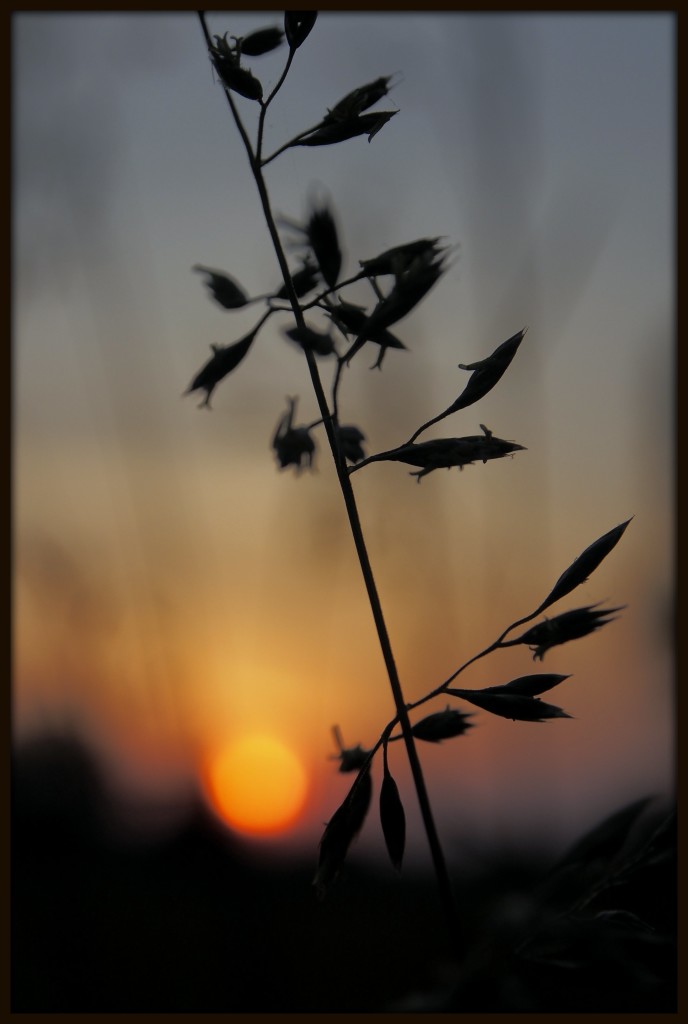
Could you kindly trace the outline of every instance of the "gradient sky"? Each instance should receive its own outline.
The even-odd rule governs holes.
[[[370,452],[393,446],[456,398],[468,377],[456,365],[483,357],[523,326],[530,328],[514,363],[492,394],[433,429],[428,437],[478,433],[480,423],[528,448],[515,458],[431,475],[419,487],[400,465],[370,466],[353,479],[407,700],[421,696],[543,599],[560,573],[591,541],[631,516],[635,518],[614,554],[557,611],[603,600],[628,606],[622,617],[594,636],[549,653],[542,670],[574,674],[552,696],[575,720],[539,724],[507,722],[481,712],[478,729],[451,744],[421,750],[441,830],[449,846],[517,838],[526,827],[562,843],[624,800],[671,786],[673,759],[672,655],[674,411],[674,23],[669,14],[322,14],[266,120],[269,151],[319,120],[345,93],[384,74],[399,80],[380,108],[400,111],[374,139],[286,152],[265,170],[275,210],[299,220],[312,194],[329,195],[337,213],[347,275],[381,250],[421,237],[443,235],[458,248],[453,266],[420,307],[394,328],[410,351],[388,353],[381,375],[366,350],[354,360],[340,391],[345,418],[363,428]],[[230,313],[209,301],[193,263],[224,269],[255,295],[279,287],[280,278],[252,179],[221,88],[214,80],[196,14],[35,14],[13,17],[14,191],[14,363],[15,727],[17,736],[73,725],[86,733],[108,766],[118,800],[174,800],[209,745],[257,729],[276,733],[302,756],[312,779],[308,813],[285,843],[312,849],[350,780],[335,774],[330,726],[338,722],[348,743],[372,744],[392,712],[392,702],[323,436],[312,475],[278,471],[269,442],[288,395],[298,395],[301,423],[318,417],[303,357],[280,335],[287,318],[272,317],[243,365],[217,388],[210,414],[182,393],[215,345],[240,339],[257,319],[257,307]],[[525,648],[478,663],[464,685],[485,685],[537,670]],[[210,32],[238,35],[281,21],[281,13],[210,14]],[[266,87],[279,76],[286,49],[251,62]],[[394,761],[414,835],[415,803],[399,748]],[[358,849],[378,850],[379,827],[369,822]],[[239,99],[246,125],[254,124],[255,104]]]

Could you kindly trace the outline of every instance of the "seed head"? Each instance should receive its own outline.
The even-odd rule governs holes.
[[[324,205],[318,207],[314,207],[307,223],[306,231],[309,243],[317,262],[324,280],[330,287],[334,287],[338,279],[342,263],[342,255],[339,244],[336,223],[333,215],[328,206]]]
[[[508,643],[515,644],[523,643],[528,645],[533,653],[534,659],[543,659],[546,652],[551,648],[574,639],[581,638],[595,631],[614,619],[609,617],[626,606],[595,611],[596,604],[563,613],[551,619],[547,619],[531,628],[519,638]]]
[[[433,257],[439,254],[442,248],[437,245],[439,237],[429,239],[422,239],[392,248],[371,259],[359,261],[365,275],[369,277],[399,273],[403,273],[417,257]]]
[[[350,92],[331,109],[324,120],[325,123],[347,120],[357,116],[383,98],[389,92],[389,84],[393,76],[382,76],[375,80]]]
[[[288,44],[291,50],[294,50],[301,46],[312,30],[315,24],[317,17],[317,11],[292,11],[290,10],[285,12],[284,18],[285,32]]]
[[[366,134],[369,142],[398,111],[389,111],[360,115],[324,123],[309,134],[294,142],[292,146],[305,146],[309,147],[331,145]]]
[[[481,424],[483,434],[456,438],[442,438],[419,443],[412,443],[373,456],[367,461],[397,461],[421,467],[420,471],[412,474],[419,482],[422,477],[437,469],[456,467],[461,469],[465,466],[477,461],[485,463],[490,460],[504,457],[520,450],[525,450],[523,446],[494,436],[488,428]],[[356,466],[349,471],[355,471]]]
[[[296,325],[295,327],[284,329],[284,334],[292,340],[297,342],[304,350],[311,351],[317,355],[326,356],[337,353],[331,335],[322,333],[308,326],[301,327]]]
[[[216,301],[225,309],[234,309],[243,307],[248,303],[249,299],[245,291],[234,279],[219,271],[211,269],[201,265],[195,265],[192,269],[197,272],[202,273],[206,276],[205,284]]]
[[[537,697],[507,691],[500,692],[485,690],[473,690],[447,689],[448,693],[461,698],[480,708],[498,716],[513,720],[540,722],[555,718],[568,718],[572,717],[558,707],[544,702]]]
[[[462,393],[448,409],[447,414],[466,408],[486,395],[499,381],[512,361],[527,330],[523,329],[496,348],[491,355],[486,358],[470,364],[459,364],[459,368],[473,371]]]
[[[195,390],[206,390],[206,397],[199,408],[205,407],[210,409],[210,397],[217,384],[229,373],[236,368],[246,355],[260,327],[257,327],[242,339],[232,345],[223,347],[211,344],[213,355],[194,378],[184,394],[188,394]]]
[[[353,771],[359,771],[366,762],[371,752],[366,750],[359,744],[354,747],[345,748],[339,727],[336,725],[332,727],[332,731],[336,745],[338,749],[338,754],[333,758],[340,761],[339,773],[347,773]]]
[[[303,261],[302,269],[292,275],[292,282],[297,298],[301,298],[316,287],[320,276],[317,267],[312,263],[308,254]],[[286,285],[283,284],[279,290],[275,293],[275,298],[287,300],[288,296]]]
[[[323,898],[330,883],[336,878],[343,863],[351,843],[362,827],[370,805],[372,790],[372,782],[368,763],[359,772],[347,796],[328,823],[321,839],[318,865],[313,882],[319,898]]]
[[[380,819],[386,846],[393,865],[397,872],[401,870],[405,846],[406,828],[405,813],[396,782],[391,774],[385,761],[384,772],[379,801]]]
[[[448,707],[443,711],[434,713],[424,718],[414,725],[411,731],[416,738],[429,742],[438,743],[445,739],[452,738],[463,734],[473,725],[468,720],[472,715]]]
[[[310,435],[308,427],[293,427],[293,419],[297,399],[288,397],[289,410],[280,418],[272,442],[281,470],[293,464],[299,471],[305,463],[308,468],[312,466],[315,449],[315,444]]]
[[[242,54],[249,56],[258,56],[270,52],[280,46],[284,38],[284,32],[278,27],[270,27],[257,30],[242,38],[238,42]]]
[[[358,335],[368,319],[365,309],[340,299],[338,304],[329,303],[327,314],[330,318],[346,337],[352,335]],[[380,329],[368,333],[367,340],[380,346],[380,352],[376,361],[371,368],[381,368],[382,362],[388,348],[405,350],[406,346],[391,332],[386,329]],[[356,341],[350,348],[343,358],[349,362],[353,355],[363,346]]]
[[[261,101],[263,94],[262,84],[249,70],[240,66],[240,51],[237,44],[233,49],[227,41],[227,33],[222,37],[214,36],[215,44],[211,45],[210,52],[212,62],[221,80],[225,87],[249,99]]]
[[[347,460],[354,463],[361,461],[365,458],[365,453],[362,446],[365,436],[356,426],[349,425],[347,426],[339,426],[337,430],[337,435],[342,453]]]

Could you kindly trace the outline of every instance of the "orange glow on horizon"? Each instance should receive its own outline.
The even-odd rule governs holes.
[[[274,736],[254,734],[245,736],[211,752],[202,766],[202,781],[213,810],[224,823],[234,830],[253,836],[267,836],[288,830],[298,819],[304,808],[308,787],[306,773],[301,762],[292,750]]]

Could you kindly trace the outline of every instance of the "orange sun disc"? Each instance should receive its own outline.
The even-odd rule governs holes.
[[[237,740],[215,751],[207,758],[203,772],[205,788],[215,811],[223,821],[232,828],[251,835],[267,835],[286,830],[296,821],[304,805],[307,788],[306,773],[297,756],[279,740],[267,735],[250,735]]]

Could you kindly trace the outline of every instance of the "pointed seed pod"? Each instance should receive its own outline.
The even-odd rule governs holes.
[[[312,467],[315,450],[315,444],[310,435],[310,427],[294,427],[293,422],[296,406],[296,399],[288,398],[288,410],[280,419],[273,437],[272,446],[276,454],[280,469],[283,469],[291,465],[295,466],[298,472],[305,464],[308,468]]]
[[[246,336],[232,345],[224,347],[212,345],[213,355],[195,377],[184,394],[188,394],[195,390],[206,390],[206,397],[199,408],[205,407],[210,408],[210,400],[212,392],[220,381],[229,373],[236,368],[246,355],[257,333],[259,328],[256,328]]]
[[[546,703],[535,697],[510,693],[499,693],[483,691],[464,690],[451,688],[446,691],[451,694],[469,702],[482,709],[498,716],[513,720],[540,722],[554,718],[569,718],[572,717],[558,707]]]
[[[384,97],[389,92],[389,83],[393,76],[382,76],[375,80],[350,92],[331,109],[327,114],[324,122],[347,120],[358,115]]]
[[[206,275],[204,283],[210,291],[214,299],[225,309],[234,309],[243,307],[249,302],[248,295],[235,280],[225,274],[201,265],[194,265],[193,270]]]
[[[533,697],[546,692],[570,677],[571,675],[538,673],[516,678],[508,683],[484,688],[478,692],[512,694]]]
[[[270,27],[257,30],[240,40],[241,48],[241,53],[247,56],[258,56],[272,51],[281,45],[284,38],[284,32],[278,27]]]
[[[364,134],[368,135],[369,142],[397,112],[393,111],[365,115],[325,124],[303,138],[294,142],[292,147],[303,146],[312,147],[336,144]]]
[[[439,237],[429,239],[422,239],[392,248],[371,259],[359,261],[365,275],[369,277],[399,273],[407,269],[416,257],[435,257],[441,249],[437,245]]]
[[[249,69],[231,65],[217,69],[224,84],[231,90],[251,100],[261,101],[263,96],[263,88],[261,83],[252,73]]]
[[[546,652],[553,647],[590,634],[615,619],[609,617],[626,606],[595,611],[596,604],[568,611],[536,625],[528,630],[519,638],[506,642],[501,646],[509,646],[523,643],[528,645],[533,653],[533,658],[542,660]]]
[[[399,111],[387,111],[372,115],[364,115],[358,120],[360,121],[364,118],[370,118],[370,125],[366,129],[369,144],[374,137],[391,119]]]
[[[418,255],[401,271],[395,271],[396,276],[394,286],[391,292],[379,302],[361,328],[358,337],[347,354],[348,362],[365,342],[373,338],[379,331],[387,328],[406,316],[424,297],[438,280],[445,269],[444,264],[446,251]]]
[[[383,834],[388,852],[393,865],[397,872],[401,870],[405,845],[406,825],[405,814],[396,783],[386,766],[380,792],[380,818]]]
[[[474,435],[461,438],[442,438],[424,442],[409,444],[371,457],[367,462],[380,461],[397,461],[421,467],[420,472],[410,474],[417,477],[418,483],[423,476],[438,469],[457,467],[461,469],[465,466],[477,461],[486,462],[493,459],[502,458],[524,449],[522,445],[496,437],[482,424],[483,435]]]
[[[338,279],[342,263],[342,255],[339,245],[337,229],[333,214],[326,205],[313,208],[305,230],[308,241],[319,267],[321,275],[329,287],[334,287]]]
[[[459,364],[459,368],[474,371],[462,393],[448,409],[446,415],[469,406],[485,396],[499,381],[512,361],[527,330],[523,329],[503,343],[487,358],[471,364]]]
[[[288,44],[291,50],[294,50],[301,46],[312,30],[317,18],[317,11],[311,11],[303,12],[295,11],[286,11],[284,17],[285,32]]]
[[[427,742],[438,743],[443,740],[464,734],[473,725],[468,720],[472,715],[448,707],[443,711],[434,713],[422,719],[412,727],[412,734],[417,738]]]
[[[227,39],[227,31],[222,37],[214,35],[215,42],[210,46],[211,58],[214,64],[216,59],[224,62],[229,65],[239,66],[240,61],[240,57],[235,41],[234,45],[230,44]]]
[[[364,309],[340,299],[338,305],[330,304],[329,309],[326,313],[347,338],[351,334],[358,334],[367,321],[368,317]],[[377,360],[371,368],[381,368],[382,362],[388,348],[406,350],[406,346],[391,332],[385,329],[372,331],[366,340],[380,346],[380,352]],[[343,357],[348,363],[352,357],[362,346],[357,340]]]
[[[355,464],[365,458],[365,453],[362,446],[365,436],[356,426],[350,425],[344,425],[337,428],[337,435],[340,446],[345,459]]]
[[[340,762],[339,773],[348,773],[354,771],[359,771],[369,757],[369,751],[365,750],[360,744],[350,748],[345,748],[341,750],[338,756]]]
[[[611,530],[587,547],[583,553],[570,565],[560,577],[550,593],[538,610],[542,611],[586,581],[592,573],[617,544],[632,519],[630,519]]]
[[[325,356],[337,353],[332,338],[329,334],[325,334],[307,326],[302,327],[296,326],[295,327],[284,329],[284,334],[292,340],[296,342],[306,351],[312,351],[315,355]]]
[[[213,65],[225,87],[238,93],[249,99],[261,101],[263,93],[262,86],[259,80],[253,76],[249,69],[241,68],[238,49],[232,49],[228,44],[225,33],[224,37],[215,36],[215,44],[210,46],[210,54]]]
[[[319,279],[319,271],[311,261],[308,255],[303,262],[302,269],[291,275],[294,289],[297,298],[301,298],[317,286]],[[275,293],[275,298],[287,300],[288,296],[286,285],[283,284],[281,288]]]
[[[338,874],[345,859],[351,843],[361,829],[370,805],[372,793],[372,782],[369,764],[360,771],[347,796],[328,823],[321,839],[318,865],[313,882],[319,899],[324,898],[328,887]]]
[[[431,254],[419,254],[401,272],[397,272],[394,286],[390,294],[380,301],[372,313],[363,333],[381,327],[388,327],[404,317],[420,302],[439,279],[445,268],[444,264],[446,253],[436,251]]]
[[[336,745],[338,748],[338,753],[334,758],[340,761],[339,773],[347,773],[353,771],[359,771],[362,769],[369,757],[371,751],[365,750],[359,743],[354,747],[345,747],[339,728],[336,724],[332,729]]]

